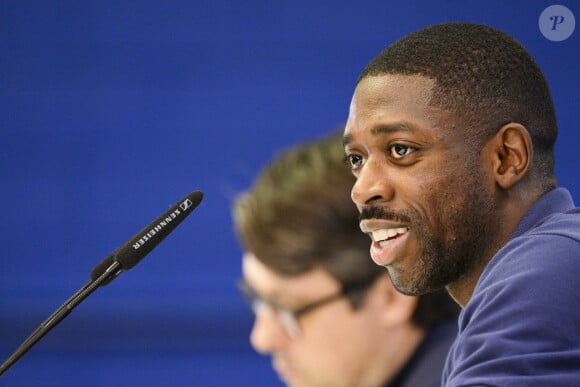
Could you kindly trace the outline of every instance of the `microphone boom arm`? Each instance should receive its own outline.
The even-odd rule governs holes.
[[[118,275],[120,272],[120,264],[114,260],[110,267],[105,270],[96,280],[90,280],[78,291],[72,296],[37,328],[17,349],[0,367],[0,375],[4,374],[7,370],[25,354],[42,338],[51,330],[56,326],[78,306],[83,301],[99,287],[111,277]]]

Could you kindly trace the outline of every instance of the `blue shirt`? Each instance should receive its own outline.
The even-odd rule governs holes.
[[[445,359],[450,347],[453,342],[457,332],[456,320],[452,319],[447,322],[443,322],[436,326],[428,329],[426,335],[409,360],[396,376],[385,385],[385,387],[440,387],[441,373],[444,365]]]
[[[558,188],[543,196],[524,217],[508,243],[497,252],[483,272],[474,290],[472,297],[460,315],[458,336],[448,355],[443,375],[443,386],[580,386],[580,208],[576,208],[568,191],[562,188]]]

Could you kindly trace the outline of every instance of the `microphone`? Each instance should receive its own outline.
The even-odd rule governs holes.
[[[194,191],[188,195],[157,218],[101,262],[91,271],[91,280],[94,281],[97,279],[117,261],[118,266],[100,285],[106,285],[124,270],[128,270],[132,268],[148,254],[192,212],[200,203],[203,198],[203,193],[200,191]]]
[[[0,367],[0,376],[3,374],[35,344],[67,316],[70,312],[99,287],[108,284],[123,271],[131,269],[149,253],[183,221],[202,201],[204,194],[200,191],[193,191],[182,199],[144,228],[96,266],[92,271],[90,280],[72,296],[34,331]]]

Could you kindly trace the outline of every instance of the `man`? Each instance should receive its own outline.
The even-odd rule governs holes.
[[[530,55],[519,43],[503,33],[485,26],[465,23],[448,23],[428,27],[401,39],[385,49],[367,65],[357,81],[344,134],[346,156],[356,180],[351,195],[360,212],[360,228],[372,238],[371,256],[376,263],[387,268],[395,287],[405,294],[418,295],[445,287],[463,309],[460,316],[458,337],[447,359],[443,381],[446,386],[484,385],[489,386],[570,386],[580,384],[580,211],[575,207],[568,190],[556,186],[553,150],[557,134],[556,116],[546,80]]]
[[[298,146],[281,154],[260,175],[250,190],[236,199],[233,212],[236,229],[244,249],[242,264],[243,280],[240,286],[255,312],[255,323],[251,333],[251,343],[259,353],[271,355],[274,368],[285,383],[292,386],[366,387],[375,386],[439,386],[445,356],[455,336],[458,307],[444,291],[418,298],[402,295],[394,289],[385,270],[372,262],[368,250],[368,238],[358,229],[358,213],[349,196],[354,179],[345,164],[340,132],[332,136]]]

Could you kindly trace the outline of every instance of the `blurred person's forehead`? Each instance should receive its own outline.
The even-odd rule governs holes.
[[[269,300],[279,302],[289,306],[303,302],[308,302],[317,298],[321,295],[327,295],[331,291],[339,291],[341,287],[337,280],[332,277],[327,271],[321,268],[317,267],[301,274],[292,276],[288,275],[283,275],[274,271],[264,264],[252,252],[247,252],[243,254],[242,265],[242,272],[245,282],[258,294],[262,297]]]

